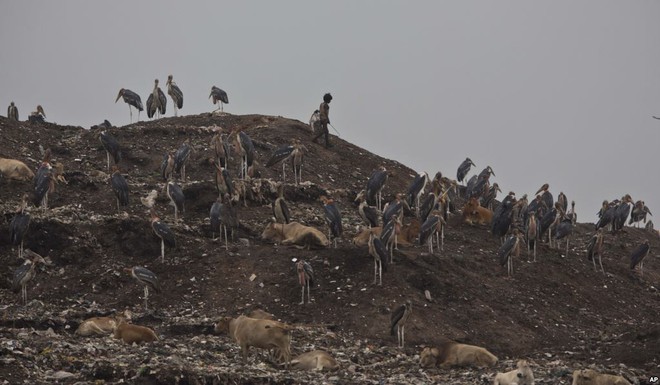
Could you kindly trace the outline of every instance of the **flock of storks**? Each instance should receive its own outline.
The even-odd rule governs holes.
[[[536,261],[536,243],[545,239],[550,247],[566,238],[566,254],[568,254],[568,240],[576,223],[575,202],[569,210],[567,197],[561,192],[555,201],[546,183],[535,194],[535,198],[528,202],[526,193],[519,200],[511,191],[495,206],[497,193],[502,191],[497,183],[490,183],[490,178],[495,175],[490,165],[467,180],[467,176],[474,163],[468,158],[458,167],[456,180],[445,178],[439,171],[431,180],[426,172],[419,173],[410,184],[406,192],[396,194],[392,201],[383,205],[382,192],[390,174],[383,166],[375,170],[355,200],[358,204],[357,211],[369,228],[368,249],[374,260],[374,283],[382,284],[382,272],[392,260],[406,217],[414,217],[418,227],[414,237],[420,245],[428,246],[430,255],[434,254],[434,247],[444,250],[444,230],[448,220],[448,213],[458,211],[457,203],[462,200],[478,202],[477,207],[490,218],[490,231],[502,241],[497,255],[502,266],[506,265],[508,274],[513,274],[513,257],[519,255],[522,244],[526,242],[528,253],[533,252]],[[211,145],[215,154],[215,182],[218,195],[209,212],[212,233],[218,232],[228,248],[228,231],[234,232],[239,226],[234,204],[235,197],[245,193],[238,184],[253,176],[255,150],[251,138],[241,130],[233,131],[227,136],[221,130],[212,138]],[[634,202],[628,194],[619,200],[604,201],[600,211],[595,233],[587,246],[587,255],[596,269],[596,257],[603,272],[602,259],[605,228],[615,235],[626,224],[637,224],[652,214],[642,201]],[[23,301],[27,302],[26,283],[33,277],[36,263],[44,263],[44,258],[29,250],[23,251],[23,244],[30,220],[26,209],[28,198],[26,193],[10,225],[12,244],[19,246],[19,256],[28,260],[16,270],[13,285],[15,291],[22,290]],[[180,147],[165,154],[160,168],[166,194],[174,207],[175,221],[184,210],[184,191],[174,180],[175,173],[185,182],[185,165],[193,149],[187,139]],[[122,160],[121,144],[105,131],[100,131],[99,138],[107,154],[107,168],[111,170],[110,183],[116,197],[118,211],[129,205],[129,185],[117,166]],[[285,181],[285,166],[289,161],[294,171],[294,183],[300,183],[303,157],[306,147],[297,139],[275,150],[265,166],[270,167],[282,162],[282,177]],[[46,150],[43,161],[36,174],[33,203],[47,208],[48,196],[62,172],[50,165],[50,152]],[[157,192],[153,191],[142,203],[150,208],[152,230],[161,239],[161,261],[165,259],[165,247],[175,247],[176,240],[169,226],[156,215],[153,203]],[[341,212],[332,198],[323,195],[321,199],[328,228],[328,237],[336,248],[343,231]],[[145,309],[147,305],[148,289],[161,290],[156,275],[144,267],[135,267],[128,270],[145,288]],[[166,99],[156,80],[154,88],[147,101],[147,113],[150,118],[166,112]],[[272,203],[273,215],[278,223],[289,223],[291,219],[284,195],[284,183],[278,183],[278,197]],[[311,264],[300,260],[296,266],[302,290],[302,304],[314,278]],[[132,106],[140,112],[144,109],[139,95],[122,87],[115,102],[121,97],[129,106],[132,121]],[[643,275],[643,261],[650,249],[648,239],[631,253],[630,269],[639,264]],[[183,94],[170,75],[167,82],[168,92],[175,104],[175,112],[183,106]],[[233,181],[228,169],[228,161],[232,148],[240,155],[239,180]],[[396,310],[392,318],[393,327],[410,316],[411,303]],[[227,93],[214,86],[210,95],[214,103],[228,103]],[[18,113],[12,101],[9,112],[18,120]],[[430,192],[423,194],[430,183]],[[404,337],[400,329],[400,344]]]

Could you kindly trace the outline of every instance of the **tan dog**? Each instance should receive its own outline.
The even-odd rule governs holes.
[[[291,339],[291,326],[276,321],[261,319],[255,319],[244,316],[240,316],[235,319],[228,317],[224,317],[216,324],[214,329],[216,333],[226,333],[239,344],[244,363],[246,362],[249,347],[252,346],[263,349],[276,349],[287,367],[291,359],[290,343]]]
[[[573,380],[572,385],[631,385],[631,383],[624,378],[620,376],[599,373],[591,369],[584,369],[582,370],[575,370],[573,373]]]
[[[328,352],[321,350],[315,350],[310,352],[304,353],[298,356],[291,361],[291,363],[294,369],[307,370],[316,370],[320,371],[325,370],[335,370],[339,368],[339,364],[337,362]]]
[[[87,319],[80,324],[75,333],[76,335],[85,336],[91,336],[108,335],[112,333],[118,325],[120,323],[131,319],[130,311],[126,310],[125,311],[117,314],[113,317],[95,317]]]
[[[121,322],[116,326],[114,333],[114,338],[123,340],[126,343],[130,344],[135,343],[139,344],[143,342],[149,342],[158,341],[159,339],[153,330],[147,327]]]
[[[322,232],[315,228],[303,225],[297,222],[292,222],[288,224],[282,224],[271,222],[265,228],[261,236],[261,239],[275,242],[279,242],[283,245],[288,245],[290,244],[303,246],[309,249],[312,247],[327,247],[330,243],[327,237]]]
[[[490,210],[481,206],[480,205],[478,199],[473,197],[466,203],[463,209],[463,215],[465,223],[472,224],[477,223],[481,225],[488,225],[491,223],[493,215],[493,211]]]
[[[517,363],[517,368],[508,372],[504,373],[497,373],[497,374],[494,380],[494,385],[534,385],[534,376],[529,364],[526,360],[519,360]]]
[[[463,344],[452,341],[445,341],[436,348],[425,347],[420,356],[421,366],[425,368],[439,366],[443,368],[447,368],[457,366],[472,366],[480,368],[494,366],[498,361],[497,357],[484,348],[472,345]]]
[[[406,247],[411,246],[413,241],[418,235],[421,227],[418,219],[413,219],[410,223],[402,226],[400,234],[398,234],[398,244]],[[357,246],[367,246],[369,241],[370,234],[372,233],[378,238],[382,232],[382,226],[368,228],[361,231],[353,238],[352,243]]]

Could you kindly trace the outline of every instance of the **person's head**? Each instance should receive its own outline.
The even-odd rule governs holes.
[[[323,97],[324,102],[328,103],[331,102],[332,98],[332,95],[330,93],[326,93]]]

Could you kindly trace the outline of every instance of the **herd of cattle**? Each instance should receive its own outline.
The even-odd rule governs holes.
[[[501,238],[500,259],[503,265],[519,252],[522,239],[532,248],[547,234],[549,244],[569,236],[576,221],[574,204],[568,211],[566,198],[562,192],[555,203],[545,184],[538,192],[535,199],[528,203],[526,195],[517,200],[514,193],[509,193],[498,206],[494,204],[499,187],[496,183],[491,185],[488,178],[495,173],[488,167],[468,181],[465,187],[459,187],[473,163],[469,158],[458,168],[457,181],[446,178],[439,173],[431,180],[427,173],[419,173],[405,193],[396,194],[394,200],[382,206],[381,195],[389,174],[384,168],[374,171],[363,191],[355,198],[360,204],[358,212],[368,228],[355,236],[353,243],[361,246],[368,245],[377,265],[385,265],[398,245],[417,243],[428,246],[432,255],[434,246],[443,250],[444,230],[450,212],[458,212],[457,202],[464,201],[461,212],[466,223],[488,225],[494,235]],[[284,365],[306,369],[337,369],[339,364],[327,351],[311,351],[292,359],[290,344],[293,327],[278,321],[271,315],[261,312],[235,318],[223,318],[215,326],[215,332],[227,334],[239,345],[244,361],[250,346],[270,350],[273,358]],[[266,225],[261,238],[283,244],[293,244],[308,247],[327,247],[343,234],[341,214],[331,199],[325,199],[323,205],[329,229],[328,236],[316,228],[292,221],[273,208],[277,220]],[[464,366],[493,367],[498,359],[485,348],[448,341],[436,347],[426,347],[421,353],[421,366],[427,368]],[[125,312],[114,317],[95,317],[82,322],[76,334],[84,336],[111,334],[127,343],[157,342],[158,337],[152,329],[130,323],[130,314]],[[231,150],[219,133],[213,140],[216,162],[216,185],[219,195],[218,201],[231,211],[233,201],[245,200],[246,189],[237,188],[228,175],[227,164]],[[643,204],[633,204],[628,196],[614,204],[604,202],[601,218],[607,218],[609,208],[614,207],[610,221],[598,225],[604,227],[611,223],[615,232],[620,215],[617,211],[619,207],[627,207],[626,218],[645,221],[650,212]],[[502,385],[534,384],[534,377],[528,361],[521,360],[512,371],[495,375],[494,383]],[[245,132],[232,133],[234,150],[241,155],[243,180],[249,180],[253,164],[254,148]],[[573,373],[573,385],[591,384],[610,385],[630,384],[622,377],[599,374],[591,370],[578,370]],[[32,180],[36,174],[20,160],[0,158],[0,172],[7,179]],[[291,160],[295,170],[303,161],[299,151],[305,148],[297,142],[287,148],[277,150],[286,155],[281,162]],[[162,172],[163,178],[169,185],[176,169],[185,172],[185,159],[182,167],[174,167],[175,153],[165,155]],[[216,223],[232,230],[239,226],[229,222],[220,210]],[[118,163],[121,159],[119,147],[106,147],[110,167],[110,155]],[[44,194],[46,199],[50,189],[54,182],[51,178]],[[121,191],[113,185],[119,203]],[[432,190],[422,197],[428,183]],[[375,247],[374,243],[383,245],[385,252]],[[637,256],[639,264],[648,252],[647,247],[644,256]],[[173,205],[177,207],[174,197],[170,195]],[[402,223],[406,217],[411,218],[407,224]]]

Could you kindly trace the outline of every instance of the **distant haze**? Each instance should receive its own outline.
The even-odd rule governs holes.
[[[185,97],[182,115],[208,112],[214,108],[208,98],[212,84],[228,91],[230,102],[225,108],[228,113],[279,115],[307,121],[326,91],[334,94],[329,117],[343,138],[379,155],[399,161],[415,169],[456,177],[456,168],[468,155],[477,164],[477,172],[490,164],[504,193],[532,194],[546,181],[555,196],[561,191],[576,202],[580,221],[593,221],[602,200],[618,198],[627,193],[646,202],[653,213],[660,213],[660,176],[657,170],[660,122],[650,116],[660,114],[660,1],[643,1],[349,1],[322,2],[302,1],[198,2],[142,1],[15,1],[3,3],[0,19],[0,104],[3,116],[10,101],[16,101],[22,120],[41,103],[50,122],[87,127],[107,119],[118,126],[130,123],[127,104],[113,101],[122,87],[136,91],[145,103],[157,77],[164,91],[168,74],[173,74]],[[166,117],[173,114],[170,97]]]

